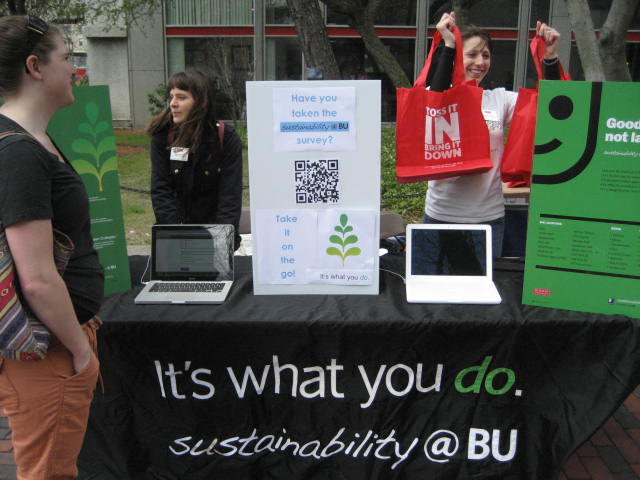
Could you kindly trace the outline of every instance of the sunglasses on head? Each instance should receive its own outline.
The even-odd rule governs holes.
[[[31,54],[42,37],[46,34],[49,29],[48,23],[38,17],[34,15],[29,14],[27,17],[27,24],[26,26],[28,35],[27,40],[27,46],[28,50],[27,57]],[[27,67],[25,65],[25,70],[28,71]]]
[[[36,16],[32,15],[27,15],[27,23],[26,27],[28,31],[28,35],[27,44],[29,48],[30,54],[43,36],[48,32],[49,26],[47,22]]]

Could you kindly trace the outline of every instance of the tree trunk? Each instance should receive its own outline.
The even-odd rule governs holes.
[[[373,58],[376,63],[387,75],[395,87],[407,87],[411,86],[411,82],[396,59],[376,34],[374,26],[375,16],[379,6],[383,3],[382,0],[354,1],[355,0],[320,0],[325,4],[334,9],[334,10],[347,16],[349,25],[359,33],[368,52]]]
[[[317,0],[287,0],[287,4],[296,26],[297,34],[302,50],[304,56],[306,67],[316,69],[322,79],[340,79],[341,77],[336,59],[330,44],[319,5]]]
[[[594,32],[595,32],[587,0],[566,0],[571,26],[573,31],[586,80],[591,81],[605,81],[603,64],[601,59],[599,46]]]
[[[353,26],[359,33],[367,50],[381,69],[389,78],[396,88],[406,88],[411,86],[412,84],[404,71],[396,59],[376,34],[375,29],[372,24],[355,25]]]
[[[637,7],[639,0],[614,0],[611,6],[605,22],[600,31],[599,41],[605,79],[608,81],[632,81],[627,63],[625,47],[625,35],[630,25]]]

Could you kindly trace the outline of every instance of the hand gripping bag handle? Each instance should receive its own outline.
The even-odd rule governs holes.
[[[464,71],[462,47],[462,39],[460,31],[458,27],[454,26],[453,32],[456,39],[456,53],[454,61],[454,65],[452,79],[452,85],[455,86],[462,84],[466,81],[466,77]],[[442,38],[440,32],[436,30],[431,45],[427,60],[419,76],[416,80],[413,86],[415,88],[420,88],[424,89],[426,86],[426,81],[429,70],[431,67],[434,54]]]
[[[542,64],[544,57],[546,49],[546,45],[543,37],[539,35],[535,35],[530,44],[530,49],[535,67],[538,75],[538,80],[542,80],[544,77],[543,73]],[[564,72],[561,62],[558,59],[558,65],[560,73],[560,80],[571,80],[570,75]]]

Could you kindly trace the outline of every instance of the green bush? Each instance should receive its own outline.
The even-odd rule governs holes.
[[[391,126],[384,126],[381,132],[381,210],[389,210],[397,212],[401,214],[406,222],[411,223],[420,223],[424,210],[424,205],[427,183],[423,182],[407,184],[401,184],[397,183],[395,172],[395,127]]]
[[[159,84],[153,91],[147,94],[147,97],[149,105],[149,109],[150,113],[154,116],[159,114],[165,109],[168,104],[169,99],[169,95],[166,86],[163,84]]]

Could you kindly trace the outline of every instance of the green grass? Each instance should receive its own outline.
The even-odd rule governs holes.
[[[426,189],[426,182],[413,183],[409,184],[398,184],[396,180],[395,169],[395,127],[389,126],[387,127],[382,127],[381,136],[381,210],[388,210],[400,213],[407,223],[420,223],[423,214]]]
[[[131,131],[126,131],[120,130],[115,132],[115,138],[116,144],[121,145],[134,146],[149,147],[149,138],[144,132],[138,131],[135,132]]]
[[[124,156],[119,156],[118,161],[119,165],[119,179],[121,187],[121,198],[125,230],[125,237],[128,245],[144,245],[150,243],[150,227],[155,221],[149,194],[128,190],[133,189],[149,192],[150,164],[148,145],[144,152],[136,153]],[[120,142],[119,136],[116,136],[116,142]]]
[[[116,131],[115,138],[118,154],[120,183],[122,204],[127,245],[144,245],[150,243],[150,227],[155,221],[149,193],[150,176],[149,137],[142,132]],[[425,183],[407,184],[397,184],[395,176],[395,134],[394,127],[382,127],[381,136],[381,209],[395,211],[401,214],[406,222],[420,222],[424,208]],[[248,186],[249,182],[246,144],[246,128],[239,124],[236,128],[245,146],[243,150],[243,185]],[[243,206],[249,206],[249,188],[243,189]],[[128,189],[140,190],[144,192],[132,191]]]

